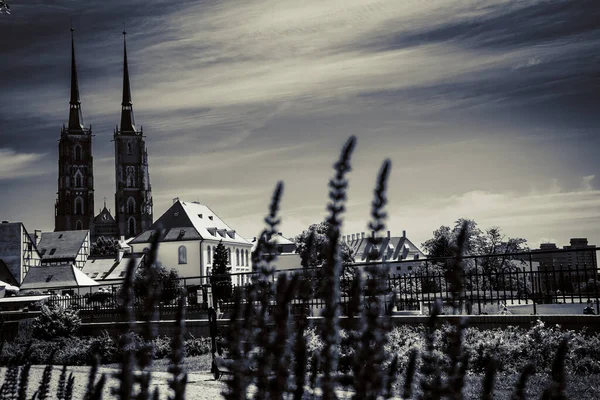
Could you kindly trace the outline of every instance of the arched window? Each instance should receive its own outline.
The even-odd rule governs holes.
[[[84,214],[83,207],[83,200],[81,197],[77,197],[75,200],[74,207],[75,213],[76,215],[80,215]]]
[[[75,156],[75,160],[77,161],[81,161],[82,159],[82,149],[80,145],[75,145],[74,152]]]
[[[127,144],[127,154],[130,155],[132,154],[132,145],[129,141]]]
[[[76,230],[83,230],[83,224],[81,220],[78,220],[76,223]]]
[[[130,214],[135,214],[135,200],[131,197],[129,197],[127,201],[127,213]]]
[[[74,185],[76,188],[80,188],[82,187],[83,177],[81,171],[77,170],[74,177]]]
[[[131,237],[131,236],[135,236],[136,228],[136,222],[134,218],[132,217],[131,216],[128,220],[128,236]]]
[[[231,248],[228,248],[227,251],[227,262],[230,266],[231,264]]]
[[[249,254],[248,250],[245,250],[245,261],[246,261],[245,265],[248,266],[249,266]]]
[[[209,245],[207,248],[207,264],[211,264],[211,255],[212,255],[211,251],[211,247]]]
[[[239,249],[236,249],[236,265],[240,266],[240,254]]]
[[[178,249],[178,263],[181,264],[187,264],[187,250],[185,246],[184,245],[180,245]]]

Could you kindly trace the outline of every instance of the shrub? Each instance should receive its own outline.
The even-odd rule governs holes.
[[[32,334],[34,338],[41,339],[52,339],[62,337],[70,337],[75,335],[81,325],[81,320],[79,317],[78,312],[72,309],[61,307],[57,305],[49,307],[45,305],[41,309],[41,315],[35,318],[32,325]]]

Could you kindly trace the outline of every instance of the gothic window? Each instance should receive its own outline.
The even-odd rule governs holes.
[[[207,248],[207,264],[211,264],[211,248],[209,245]]]
[[[135,187],[135,167],[129,166],[127,167],[126,168],[126,186],[129,187]]]
[[[130,155],[132,154],[132,145],[129,141],[127,144],[127,154]]]
[[[236,265],[240,266],[240,256],[239,249],[236,249]]]
[[[84,214],[83,207],[83,199],[80,197],[75,198],[74,209],[76,215],[80,215]]]
[[[180,245],[178,249],[178,263],[181,264],[187,264],[187,250],[185,246],[184,245]]]
[[[82,221],[78,220],[76,223],[76,230],[83,230],[83,226]]]
[[[135,200],[131,197],[129,197],[127,201],[127,213],[130,214],[135,214]]]
[[[83,185],[82,186],[83,177],[80,171],[78,170],[76,171],[74,179],[76,189],[77,188],[81,188]]]
[[[131,238],[131,236],[135,236],[136,228],[136,223],[134,218],[132,217],[131,216],[128,220],[128,234]]]
[[[82,149],[80,145],[75,145],[74,151],[75,155],[75,161],[81,161],[82,159]]]

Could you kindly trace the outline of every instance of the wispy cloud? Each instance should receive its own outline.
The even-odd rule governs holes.
[[[39,167],[35,164],[46,155],[45,154],[27,153],[18,153],[12,149],[4,148],[0,148],[0,180],[5,180],[49,174],[50,172]]]

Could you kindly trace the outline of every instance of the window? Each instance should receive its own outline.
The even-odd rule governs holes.
[[[90,278],[95,279],[99,274],[98,272],[94,272],[90,277]]]
[[[249,266],[249,254],[248,250],[245,250],[245,257],[246,261],[245,265],[248,266]]]
[[[52,248],[54,249],[51,249],[49,255],[53,255],[56,251],[56,248]]]
[[[119,277],[124,277],[126,275],[127,271],[125,270],[123,271],[121,271],[119,275]]]
[[[81,188],[83,185],[83,177],[81,171],[77,170],[74,177],[74,184],[76,188]]]
[[[80,145],[76,145],[74,149],[75,156],[75,160],[77,161],[81,161],[82,159],[82,149]]]
[[[187,250],[185,246],[181,245],[178,249],[178,263],[181,264],[187,264]]]
[[[49,275],[46,279],[46,282],[50,282],[51,278],[52,280],[53,275]]]
[[[77,215],[81,215],[84,213],[83,208],[83,200],[81,197],[77,197],[75,200],[74,208],[76,216]]]
[[[82,221],[78,220],[76,223],[76,230],[83,230],[83,225]]]
[[[211,264],[211,248],[209,245],[207,248],[207,264]]]
[[[131,216],[128,220],[128,234],[130,237],[135,235],[136,229],[136,223],[134,218],[132,217]]]
[[[230,266],[231,264],[231,248],[228,248],[227,251],[227,262]]]
[[[44,250],[43,248],[40,254],[41,256],[45,256],[43,255],[45,254],[47,249],[44,248]]]
[[[131,197],[129,197],[127,201],[127,210],[128,214],[135,214],[135,200]]]
[[[236,265],[240,266],[240,254],[239,249],[236,249]]]

